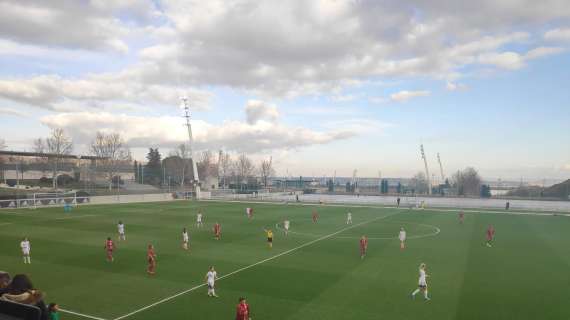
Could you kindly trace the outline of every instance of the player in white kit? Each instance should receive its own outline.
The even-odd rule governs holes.
[[[347,219],[346,224],[352,224],[352,214],[349,210],[349,212],[347,212]]]
[[[21,242],[20,245],[22,251],[24,263],[27,264],[31,264],[31,259],[30,255],[31,247],[30,242],[26,236]]]
[[[400,241],[400,249],[402,250],[406,249],[405,248],[406,232],[403,227],[402,227],[399,233],[399,235],[398,237]]]
[[[217,278],[217,273],[214,268],[215,267],[211,266],[205,278],[208,289],[208,296],[213,297],[218,297],[215,292],[215,281]]]
[[[422,262],[419,268],[419,276],[418,287],[412,294],[412,298],[415,298],[415,296],[418,292],[423,291],[424,295],[424,299],[427,301],[431,299],[428,297],[427,278],[428,276],[426,272],[426,264]]]
[[[201,211],[198,211],[196,223],[197,227],[202,227],[203,225],[203,215]]]
[[[125,227],[121,220],[120,222],[119,220],[117,227],[118,229],[118,235],[119,233],[118,239],[121,240],[126,240],[125,231]]]
[[[290,225],[290,221],[288,220],[284,220],[283,224],[284,226],[285,235],[287,236],[289,231]]]
[[[183,240],[183,249],[188,250],[189,250],[189,236],[186,228],[183,228],[182,236]]]

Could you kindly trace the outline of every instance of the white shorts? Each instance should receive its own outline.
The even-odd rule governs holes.
[[[208,282],[207,285],[209,289],[214,289],[214,282]]]
[[[30,255],[30,250],[28,249],[26,250],[22,250],[23,255]]]
[[[419,282],[418,286],[422,288],[426,288],[427,286],[427,282],[425,281],[419,281]]]
[[[400,238],[400,241],[403,242],[407,239],[405,238]]]
[[[189,241],[189,238],[183,238],[183,242],[186,243],[190,242]]]

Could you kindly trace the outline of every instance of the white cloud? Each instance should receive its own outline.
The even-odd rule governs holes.
[[[337,102],[349,102],[354,100],[358,98],[357,97],[356,95],[333,95],[331,98],[332,101]]]
[[[570,41],[570,28],[556,28],[558,29],[554,29],[547,31],[544,35],[544,39],[550,41]]]
[[[457,91],[466,90],[467,88],[467,86],[465,84],[453,82],[451,81],[447,81],[446,84],[446,90],[451,91]]]
[[[223,86],[245,91],[266,100],[278,97],[292,97],[333,93],[332,101],[350,101],[358,95],[341,95],[342,88],[361,82],[422,76],[453,81],[460,77],[466,66],[489,65],[504,69],[515,70],[523,67],[528,60],[555,53],[556,48],[539,47],[526,53],[502,52],[507,45],[533,42],[536,38],[527,31],[546,22],[570,17],[570,10],[564,0],[544,0],[539,4],[529,0],[503,1],[482,0],[475,4],[444,0],[434,0],[429,3],[417,2],[410,6],[394,1],[321,0],[317,1],[292,0],[288,1],[165,0],[157,4],[152,0],[89,1],[55,1],[33,2],[9,0],[0,3],[0,53],[39,57],[45,51],[55,48],[73,57],[74,49],[82,53],[91,50],[122,52],[129,50],[127,44],[145,45],[135,56],[135,60],[122,70],[67,78],[43,75],[22,79],[0,79],[0,95],[6,98],[54,110],[70,110],[61,103],[99,105],[114,101],[143,105],[176,104],[180,83],[193,87]],[[564,38],[568,29],[555,29],[545,33],[544,38],[550,40]],[[209,95],[196,89],[198,98]],[[380,98],[369,98],[372,103],[382,102]],[[396,97],[396,102],[408,99]]]
[[[226,120],[220,125],[215,125],[202,120],[192,120],[193,131],[197,149],[204,149],[217,150],[221,148],[232,151],[257,153],[272,150],[294,149],[312,145],[325,144],[353,137],[359,133],[352,127],[340,127],[323,132],[297,126],[290,126],[277,122],[275,106],[267,106],[261,101],[249,101],[246,108],[250,110],[252,105],[256,106],[263,105],[263,112],[248,119],[253,121],[243,122],[232,120]],[[113,114],[106,112],[77,112],[73,113],[62,113],[41,117],[42,123],[50,127],[57,127],[65,129],[73,138],[76,143],[83,144],[89,143],[96,131],[119,132],[131,147],[147,147],[152,146],[173,147],[187,140],[187,133],[180,118],[167,116],[152,117],[148,116],[135,116],[123,114]]]
[[[524,59],[521,55],[515,52],[504,52],[502,53],[489,53],[481,54],[478,58],[478,62],[482,64],[491,65],[501,68],[506,69],[514,70],[522,68],[525,64]]]
[[[525,55],[525,59],[529,60],[530,59],[534,59],[541,58],[546,56],[553,55],[561,53],[565,51],[565,49],[560,47],[538,47],[528,51]]]
[[[64,79],[58,76],[38,76],[26,79],[20,79],[0,80],[0,97],[38,107],[56,111],[82,111],[85,106],[96,108],[106,103],[112,103],[116,105],[124,104],[124,102],[135,103],[141,105],[178,106],[180,96],[183,90],[177,87],[140,83],[131,74],[100,74],[86,77],[82,79]],[[211,97],[210,93],[194,89],[186,89],[185,92],[192,102],[194,107],[201,109],[207,109],[208,101]]]
[[[520,54],[515,52],[489,53],[480,54],[477,61],[482,64],[491,65],[504,69],[514,70],[519,69],[525,66],[527,61],[563,52],[566,49],[558,47],[537,47],[524,54]]]
[[[394,93],[390,95],[390,99],[391,101],[400,102],[405,102],[412,98],[419,97],[429,96],[430,95],[430,91],[424,90],[416,91],[412,91],[404,90],[396,93]]]
[[[253,125],[262,120],[268,120],[272,122],[276,122],[279,117],[279,113],[277,108],[275,105],[271,105],[259,100],[249,100],[247,102],[245,111],[246,113],[246,122],[251,125]]]
[[[14,116],[21,117],[27,117],[30,116],[26,113],[12,108],[0,107],[0,115]]]

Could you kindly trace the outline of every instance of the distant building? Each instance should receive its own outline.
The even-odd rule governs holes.
[[[65,155],[57,156],[53,154],[29,152],[7,151],[0,151],[0,181],[6,183],[10,180],[39,180],[43,178],[49,179],[53,179],[53,161],[58,158],[57,171],[56,176],[67,175],[77,181],[86,181],[94,183],[104,183],[108,181],[107,169],[104,158],[92,156]],[[134,180],[134,173],[133,166],[131,161],[126,161],[115,166],[115,176],[119,176],[123,180]]]

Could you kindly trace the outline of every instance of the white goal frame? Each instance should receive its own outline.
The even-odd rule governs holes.
[[[40,193],[34,193],[33,195],[32,204],[34,205],[28,206],[32,209],[37,209],[38,207],[60,206],[62,207],[69,203],[71,206],[75,206],[78,204],[77,199],[77,191],[69,191],[67,192]]]

